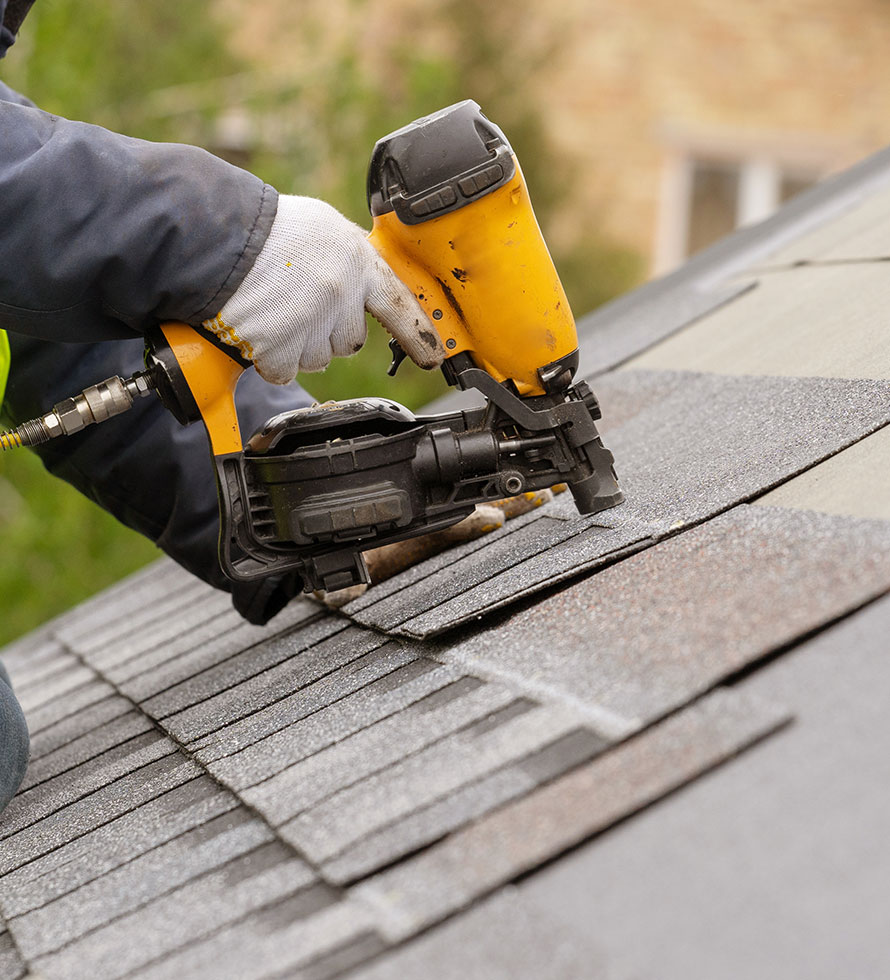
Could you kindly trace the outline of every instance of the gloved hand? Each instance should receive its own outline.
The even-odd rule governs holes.
[[[248,275],[215,318],[204,321],[203,326],[253,361],[262,378],[281,385],[293,380],[298,371],[322,371],[334,356],[348,356],[358,351],[366,339],[365,309],[378,319],[411,358],[424,369],[440,365],[445,354],[440,339],[411,291],[402,283],[369,242],[364,231],[325,202],[311,198],[281,195],[270,234]]]

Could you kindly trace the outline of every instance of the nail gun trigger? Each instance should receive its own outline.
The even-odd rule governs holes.
[[[392,354],[392,361],[387,371],[388,376],[392,377],[395,376],[400,365],[407,355],[395,337],[389,340],[389,347]]]

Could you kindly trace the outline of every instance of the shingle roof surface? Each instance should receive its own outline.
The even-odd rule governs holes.
[[[567,494],[485,538],[428,560],[335,613],[300,598],[265,629],[244,625],[219,596],[167,562],[158,563],[3,651],[32,728],[32,764],[21,792],[0,820],[0,977],[332,977],[497,977],[885,976],[890,965],[883,929],[890,867],[880,814],[886,812],[886,677],[890,559],[888,298],[890,153],[884,153],[696,258],[671,278],[646,286],[582,322],[582,371],[593,378],[628,503],[591,518],[578,518]]]

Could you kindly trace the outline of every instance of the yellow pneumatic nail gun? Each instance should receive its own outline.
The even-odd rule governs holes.
[[[432,416],[417,416],[395,402],[376,397],[333,402],[276,415],[243,445],[233,398],[236,382],[247,365],[233,349],[183,323],[163,323],[147,337],[146,370],[125,381],[114,377],[56,406],[50,413],[0,436],[1,446],[35,444],[125,411],[136,397],[155,391],[180,422],[204,421],[220,490],[220,566],[233,580],[250,580],[287,571],[301,574],[305,589],[334,591],[369,579],[361,551],[450,526],[470,514],[476,504],[567,482],[580,512],[589,515],[622,502],[611,455],[597,434],[598,403],[585,382],[571,383],[578,363],[577,334],[569,306],[535,218],[519,165],[504,134],[469,100],[420,119],[380,140],[371,154],[367,196],[374,224],[369,240],[423,305],[447,350],[442,370],[450,385],[482,392],[485,407]],[[405,353],[392,341],[394,373]]]

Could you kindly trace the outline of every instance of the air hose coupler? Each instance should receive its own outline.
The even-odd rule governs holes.
[[[45,443],[58,436],[73,434],[90,425],[101,422],[127,411],[136,399],[147,395],[153,388],[152,380],[147,372],[139,372],[125,380],[115,376],[85,389],[81,392],[56,404],[51,411],[43,416],[24,422],[15,428],[0,434],[0,449],[5,450],[20,447],[36,446]]]

